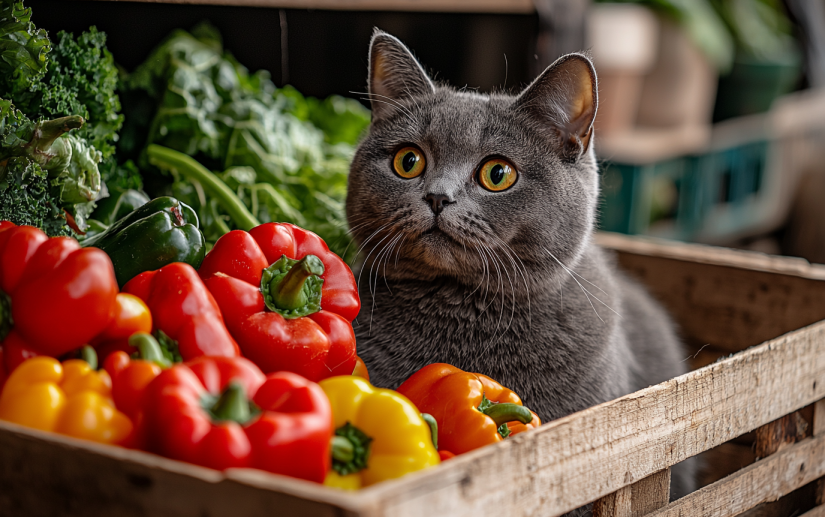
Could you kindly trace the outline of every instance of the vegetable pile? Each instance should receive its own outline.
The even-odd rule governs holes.
[[[0,419],[38,429],[146,451],[214,469],[253,468],[352,490],[439,464],[443,460],[541,424],[516,395],[485,376],[460,371],[448,365],[431,365],[412,376],[398,392],[371,386],[365,364],[357,356],[352,322],[360,310],[357,285],[343,257],[348,244],[343,209],[349,160],[370,115],[357,101],[334,97],[321,101],[305,98],[292,88],[277,89],[264,72],[251,74],[222,49],[219,35],[208,25],[171,34],[131,75],[119,77],[103,34],[93,28],[77,37],[61,32],[54,41],[31,23],[31,12],[19,2],[0,0],[0,390]],[[120,85],[124,110],[114,89]]]
[[[140,260],[113,263],[102,249],[82,246],[66,236],[49,238],[40,229],[1,221],[0,226],[0,386],[0,420],[95,441],[140,449],[213,469],[254,468],[350,490],[402,476],[540,425],[538,417],[522,405],[518,396],[487,377],[440,364],[429,365],[413,375],[396,391],[372,387],[364,363],[357,358],[352,323],[360,308],[355,280],[348,266],[315,234],[288,223],[264,223],[248,231],[234,230],[220,238],[197,269],[187,262],[172,262],[151,270],[163,248],[148,247]],[[151,232],[167,206],[181,208],[178,201],[158,197],[111,225],[117,235],[145,221]]]

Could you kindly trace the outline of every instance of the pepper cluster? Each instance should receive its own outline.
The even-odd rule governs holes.
[[[413,375],[397,392],[371,386],[365,364],[357,357],[352,322],[361,308],[355,280],[348,266],[315,234],[288,223],[268,223],[225,234],[205,256],[195,214],[174,198],[158,198],[107,222],[111,225],[80,243],[69,237],[48,237],[39,229],[0,221],[0,386],[0,419],[46,431],[143,450],[215,469],[254,468],[346,489],[356,489],[430,467],[446,459],[539,425],[537,416],[522,406],[519,397],[486,376],[463,372],[449,365],[431,364]]]

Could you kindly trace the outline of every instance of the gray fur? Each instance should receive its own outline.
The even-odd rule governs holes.
[[[503,94],[482,95],[434,85],[408,50],[393,37],[376,30],[371,46],[370,82],[374,111],[369,133],[358,149],[351,168],[346,209],[352,233],[365,258],[358,275],[363,307],[356,323],[357,347],[376,385],[394,388],[422,366],[441,361],[468,371],[485,373],[515,391],[546,422],[685,373],[684,355],[668,315],[638,284],[617,271],[608,255],[591,242],[599,192],[596,160],[592,148],[592,122],[597,105],[595,71],[586,55],[563,56],[517,97]],[[476,169],[490,156],[506,157],[520,173],[515,185],[502,192],[488,192],[476,182]],[[424,174],[407,180],[393,173],[391,161],[396,151],[410,142],[424,151],[427,162]],[[691,466],[674,475],[674,495],[683,494],[693,487]],[[428,194],[448,195],[449,202],[437,217],[424,198]],[[578,114],[577,102],[583,94],[593,105]],[[581,85],[592,85],[590,95]]]

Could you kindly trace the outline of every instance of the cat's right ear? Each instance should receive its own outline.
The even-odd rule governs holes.
[[[369,69],[368,83],[373,120],[379,119],[392,113],[400,108],[395,105],[396,101],[415,96],[433,93],[435,89],[434,85],[421,66],[409,50],[400,40],[380,30],[376,29],[373,35],[370,46]]]
[[[560,154],[564,159],[574,161],[588,150],[591,140],[598,102],[597,83],[595,68],[589,58],[582,54],[568,54],[558,59],[551,65],[517,97],[514,108],[526,112],[537,122],[536,127],[543,132],[560,147]]]

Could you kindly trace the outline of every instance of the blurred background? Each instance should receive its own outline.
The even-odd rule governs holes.
[[[190,30],[205,20],[214,27],[227,54],[250,71],[265,70],[277,88],[290,85],[305,96],[324,98],[334,94],[359,99],[366,90],[367,48],[374,26],[402,38],[437,80],[481,91],[517,91],[563,52],[590,49],[600,76],[600,107],[597,123],[596,149],[601,163],[603,195],[599,225],[606,230],[737,247],[803,257],[814,262],[825,262],[825,137],[825,0],[640,0],[636,1],[526,0],[204,0],[205,5],[155,2],[27,0],[37,26],[53,34],[61,30],[79,34],[93,25],[108,35],[106,44],[124,75],[134,71],[174,29]],[[121,92],[126,119],[123,135],[140,116],[127,92]],[[163,192],[169,185],[142,170],[147,191]],[[137,159],[142,142],[118,149],[119,156]]]

